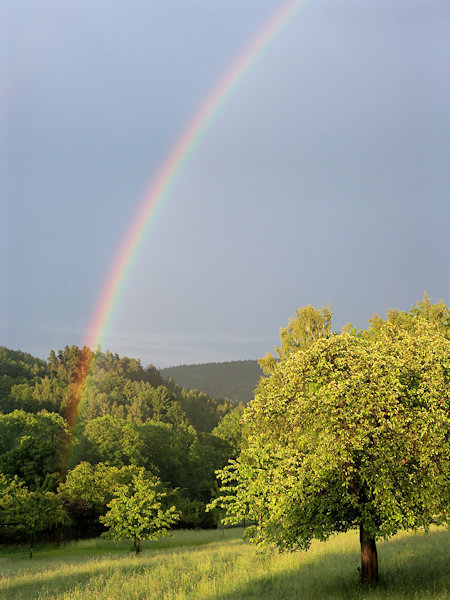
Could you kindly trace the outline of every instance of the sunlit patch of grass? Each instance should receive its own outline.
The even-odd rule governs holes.
[[[57,560],[68,558],[76,560],[80,556],[84,559],[89,556],[95,557],[125,554],[129,555],[133,550],[133,541],[114,541],[99,537],[68,542],[57,545],[39,545],[34,548],[32,563],[35,563],[42,559],[53,558]],[[242,537],[242,529],[235,529],[217,530],[213,529],[207,530],[175,530],[172,535],[155,540],[141,541],[142,552],[163,550],[168,549],[203,545],[222,539],[232,539]],[[29,547],[25,546],[4,547],[0,548],[0,576],[3,570],[1,566],[5,564],[5,559],[12,559],[15,565],[21,558],[29,567]]]
[[[242,540],[242,530],[227,530],[223,539],[221,531],[176,531],[174,538],[144,544],[141,556],[136,557],[130,551],[130,543],[115,544],[101,539],[66,544],[59,552],[53,548],[28,563],[16,554],[10,558],[0,558],[0,565],[5,576],[0,582],[0,597],[6,600],[51,600],[125,600],[133,598],[167,600],[237,600],[245,599],[272,600],[310,599],[388,600],[443,600],[448,598],[449,578],[450,532],[436,529],[428,535],[403,533],[390,541],[379,544],[381,582],[377,589],[362,590],[358,581],[359,543],[357,532],[335,536],[326,543],[314,542],[309,551],[281,555],[276,552],[257,554],[254,547]]]

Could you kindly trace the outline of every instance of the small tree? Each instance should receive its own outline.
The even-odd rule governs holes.
[[[29,558],[33,557],[33,547],[35,535],[55,525],[67,524],[69,520],[60,500],[54,493],[40,489],[31,491],[16,477],[10,481],[0,474],[0,508],[4,520],[3,524],[19,532],[25,532],[29,541]]]
[[[325,540],[334,532],[341,532],[358,527],[360,531],[362,583],[376,584],[378,577],[376,539],[390,537],[401,529],[424,527],[448,519],[450,480],[449,453],[449,418],[450,344],[432,324],[417,316],[409,315],[400,320],[377,324],[376,336],[333,335],[319,339],[303,351],[290,353],[275,364],[271,376],[261,381],[258,392],[243,415],[249,430],[248,445],[237,460],[218,473],[223,482],[222,496],[212,504],[227,508],[229,522],[239,522],[246,514],[256,523],[254,541],[261,544],[275,543],[282,551],[308,547],[313,538]]]
[[[161,490],[161,482],[154,476],[144,477],[144,469],[140,469],[138,473],[134,475],[130,484],[121,486],[116,490],[115,498],[107,505],[109,509],[106,515],[100,517],[100,521],[110,528],[105,535],[118,540],[127,539],[134,540],[136,554],[140,553],[140,540],[145,539],[156,539],[167,534],[171,525],[177,521],[179,517],[174,506],[168,508],[164,507],[164,499],[167,494]]]

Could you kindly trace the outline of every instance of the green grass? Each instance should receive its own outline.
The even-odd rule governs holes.
[[[326,543],[314,543],[309,551],[283,555],[273,552],[262,555],[257,554],[254,547],[242,540],[242,530],[226,530],[223,538],[221,531],[177,531],[173,538],[165,538],[155,542],[143,542],[141,555],[137,557],[130,551],[130,542],[115,543],[100,539],[69,543],[58,548],[49,546],[36,549],[33,560],[28,559],[25,547],[10,553],[0,551],[0,598],[6,600],[43,599],[74,600],[118,600],[139,599],[172,600],[238,600],[242,599],[275,600],[335,600],[340,599],[369,600],[443,600],[449,598],[450,536],[449,531],[435,529],[429,534],[402,533],[391,540],[378,545],[381,582],[377,589],[361,589],[358,579],[359,553],[358,533],[354,532],[335,536]]]

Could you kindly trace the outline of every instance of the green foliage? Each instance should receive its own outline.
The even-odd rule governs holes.
[[[31,491],[16,477],[10,480],[0,473],[0,509],[2,525],[16,530],[25,532],[30,541],[30,559],[32,555],[32,547],[35,534],[56,525],[61,525],[68,522],[68,518],[58,497],[52,492],[39,488]]]
[[[50,353],[48,364],[24,353],[0,348],[0,470],[11,482],[17,474],[29,491],[54,490],[64,478],[68,466],[73,467],[58,494],[78,524],[91,518],[91,532],[98,531],[98,515],[104,513],[118,485],[130,484],[132,474],[140,467],[160,478],[168,490],[178,489],[177,506],[185,525],[206,524],[201,510],[215,493],[214,469],[222,469],[230,457],[236,461],[223,472],[224,482],[234,487],[239,476],[238,492],[229,495],[237,514],[251,515],[265,540],[277,531],[289,548],[287,528],[294,539],[327,536],[335,524],[339,531],[353,525],[362,514],[377,536],[388,535],[397,528],[425,524],[444,511],[429,502],[438,486],[442,505],[446,500],[448,456],[435,446],[448,447],[439,410],[435,414],[427,404],[431,395],[441,394],[443,407],[448,401],[448,362],[441,342],[450,339],[450,311],[442,301],[434,305],[426,294],[409,312],[390,310],[385,321],[374,314],[368,330],[339,335],[331,334],[331,308],[301,308],[280,332],[281,341],[276,354],[260,361],[270,377],[262,378],[254,401],[246,414],[246,423],[241,423],[242,406],[221,397],[237,397],[243,381],[249,397],[262,373],[254,360],[176,368],[201,375],[204,381],[215,380],[218,388],[207,393],[165,382],[152,364],[144,369],[139,360],[74,346]],[[299,520],[309,518],[308,536],[298,525]],[[305,511],[291,508],[300,497]],[[362,511],[362,505],[370,507],[373,522]],[[427,439],[430,453],[421,450]],[[67,460],[70,440],[71,449],[69,466]],[[323,462],[329,471],[318,469]]]
[[[243,360],[218,363],[212,363],[193,365],[183,365],[161,369],[161,374],[166,380],[173,379],[177,385],[186,389],[200,390],[216,399],[227,398],[240,403],[247,404],[252,398],[259,379],[262,374],[257,362],[253,360]]]
[[[411,330],[416,321],[410,317],[417,317],[431,324],[448,340],[450,339],[450,310],[442,300],[434,305],[425,291],[422,301],[417,302],[416,306],[412,307],[409,313],[393,309],[387,311],[386,316],[386,321],[405,329]],[[360,333],[374,339],[379,335],[379,329],[383,327],[384,321],[376,314],[369,320],[370,326],[369,331]]]
[[[11,412],[15,410],[24,410],[28,412],[38,413],[44,410],[50,412],[61,413],[65,404],[66,388],[57,379],[46,376],[31,382],[16,384],[11,386],[8,398],[3,401],[3,413]]]
[[[36,377],[44,377],[48,372],[47,365],[44,361],[24,352],[9,349],[1,345],[0,350],[0,376],[6,375],[14,379],[30,380]]]
[[[72,347],[66,346],[64,351],[59,350],[57,355],[53,350],[49,353],[48,363],[50,371],[66,384],[78,384],[84,382],[93,364],[94,358],[94,354],[92,350],[84,345],[82,349],[72,344]]]
[[[107,351],[104,353],[97,353],[95,360],[95,366],[97,371],[111,372],[130,381],[148,383],[155,388],[163,385],[163,380],[158,370],[152,365],[148,365],[146,368],[142,367],[140,360],[126,357],[120,358],[118,354]]]
[[[95,375],[90,380],[84,398],[81,418],[86,421],[109,415],[122,419],[136,420],[130,417],[137,415],[137,421],[151,418],[153,411],[153,397],[156,392],[152,385],[141,382],[133,382],[118,374],[111,371],[96,371]],[[139,408],[135,409],[137,403]]]
[[[307,548],[313,538],[326,539],[334,532],[345,531],[361,524],[372,539],[387,538],[401,529],[428,527],[431,523],[448,520],[450,477],[448,436],[449,418],[450,344],[435,326],[419,316],[409,315],[376,324],[376,336],[372,328],[365,336],[357,337],[346,334],[321,337],[307,348],[283,355],[269,378],[262,380],[254,400],[247,408],[244,417],[249,432],[248,447],[219,474],[224,485],[221,497],[212,504],[228,509],[228,522],[239,522],[245,515],[255,521],[255,541],[261,544],[274,543],[281,549]]]
[[[235,409],[224,416],[212,433],[217,436],[220,437],[226,441],[231,449],[230,458],[234,458],[239,454],[243,447],[245,438],[245,434],[242,419],[244,408],[241,404]]]
[[[139,552],[140,546],[139,542],[143,539],[156,539],[163,535],[167,535],[168,530],[178,519],[178,515],[174,506],[164,507],[164,499],[167,494],[161,490],[159,479],[145,474],[142,468],[138,473],[133,474],[131,483],[118,488],[113,499],[108,505],[109,511],[99,519],[109,528],[106,535],[118,540],[125,539],[136,540],[136,552]]]
[[[173,488],[184,488],[189,485],[188,472],[188,465],[190,449],[197,437],[197,433],[192,426],[179,426],[175,427],[167,423],[150,421],[139,427],[139,432],[142,438],[142,443],[145,448],[146,458],[142,466],[146,467],[149,471],[154,472],[166,483]]]
[[[186,494],[177,490],[171,493],[169,497],[173,502],[180,516],[180,520],[177,526],[191,529],[204,528],[210,528],[214,526],[212,515],[205,512],[205,503],[199,500],[189,498]]]
[[[188,461],[188,485],[191,496],[196,499],[201,500],[206,504],[210,500],[214,483],[214,479],[212,476],[216,470],[222,468],[226,463],[229,453],[229,447],[226,441],[212,434],[203,433],[199,433],[189,450]]]
[[[425,291],[423,300],[418,302],[416,306],[411,309],[410,314],[414,316],[418,316],[428,322],[433,324],[446,339],[450,339],[450,310],[442,299],[438,303],[433,304],[430,298]]]
[[[150,383],[142,380],[132,380],[113,371],[96,370],[91,377],[83,398],[81,416],[82,420],[87,421],[108,415],[136,423],[144,423],[149,420],[155,420],[175,424],[183,424],[188,422],[177,397],[164,386],[153,387]]]
[[[138,468],[133,466],[125,466],[121,468],[100,463],[93,465],[87,462],[82,462],[73,469],[68,472],[65,482],[61,483],[58,488],[58,494],[63,498],[71,500],[81,500],[90,507],[95,509],[97,514],[104,514],[106,511],[106,506],[112,499],[117,489],[124,484],[129,484],[132,480],[133,474],[138,473]]]
[[[317,309],[309,305],[296,311],[295,316],[289,320],[288,326],[280,329],[280,346],[276,348],[278,359],[286,358],[290,353],[305,350],[317,340],[323,338],[327,338],[331,334],[332,312],[330,305]],[[257,361],[265,374],[270,375],[275,369],[277,359],[269,353],[265,357]]]
[[[30,489],[40,488],[45,480],[53,491],[62,480],[58,493],[73,521],[73,530],[84,535],[101,531],[97,516],[104,513],[117,486],[130,483],[132,469],[143,468],[159,477],[170,490],[178,488],[183,522],[189,526],[210,523],[210,516],[203,513],[215,484],[214,470],[224,466],[232,451],[223,424],[220,436],[208,433],[236,406],[232,401],[215,399],[202,392],[181,389],[172,384],[166,386],[154,366],[143,368],[140,361],[110,353],[92,352],[88,347],[66,346],[63,350],[51,351],[47,364],[28,355],[3,349],[0,353],[0,409],[5,414],[0,414],[0,471],[11,477],[18,475]],[[72,469],[63,480],[68,467]]]
[[[153,420],[163,422],[170,423],[177,425],[187,424],[188,422],[187,418],[180,404],[175,395],[164,386],[159,386],[156,391],[153,403]]]
[[[15,525],[17,520],[14,512],[17,501],[19,497],[26,495],[27,491],[23,482],[16,476],[9,478],[2,473],[0,473],[0,516],[1,521],[0,522],[2,526],[13,524]]]
[[[26,485],[33,487],[45,480],[47,473],[62,472],[62,459],[65,454],[69,439],[67,424],[59,414],[49,413],[31,414],[21,410],[17,410],[5,415],[0,414],[0,472],[12,477],[16,475],[25,481]]]
[[[140,425],[105,415],[106,416],[87,422],[81,441],[79,455],[93,465],[100,462],[108,462],[104,469],[112,467],[120,468],[129,465],[141,467],[156,475],[170,488],[180,488],[189,500],[203,502],[203,508],[209,500],[215,483],[215,470],[224,466],[231,453],[230,445],[220,436],[203,433],[197,433],[193,427],[183,425],[175,426],[169,423],[150,421]],[[82,462],[82,466],[75,467],[68,475],[67,480],[74,489],[88,487],[95,482],[94,467]],[[90,504],[86,496],[77,492],[67,497],[82,499]],[[60,489],[68,490],[63,484]],[[85,483],[79,481],[80,477]]]
[[[34,413],[43,408],[51,409],[49,406],[35,404],[32,391],[35,384],[48,374],[47,366],[45,362],[26,353],[21,352],[8,349],[3,346],[0,349],[0,412],[10,412],[16,409],[28,408],[27,404]],[[10,393],[14,390],[13,394]]]
[[[189,422],[198,432],[211,432],[217,425],[221,418],[235,407],[234,402],[227,400],[217,400],[203,392],[191,389],[179,388],[175,388],[175,392],[179,400],[182,409],[186,415]]]
[[[87,445],[86,454],[86,458],[93,464],[100,462],[106,462],[112,466],[121,467],[127,465],[142,465],[145,459],[143,453],[144,451],[142,439],[140,436],[136,425],[126,420],[108,415],[106,415],[88,421],[84,429],[83,436]]]

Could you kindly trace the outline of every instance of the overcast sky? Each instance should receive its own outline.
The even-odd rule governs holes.
[[[450,3],[446,0],[306,0],[239,83],[200,140],[153,221],[121,295],[101,347],[159,366],[262,357],[277,344],[279,330],[300,306],[332,304],[335,331],[348,322],[363,328],[374,312],[384,314],[387,308],[409,309],[427,290],[433,301],[450,301],[450,151],[450,80],[449,75]],[[167,154],[206,97],[230,65],[282,3],[275,0],[8,0],[0,0],[0,102],[1,284],[0,310],[1,344],[46,358],[50,350],[82,343],[103,284],[132,217]]]

